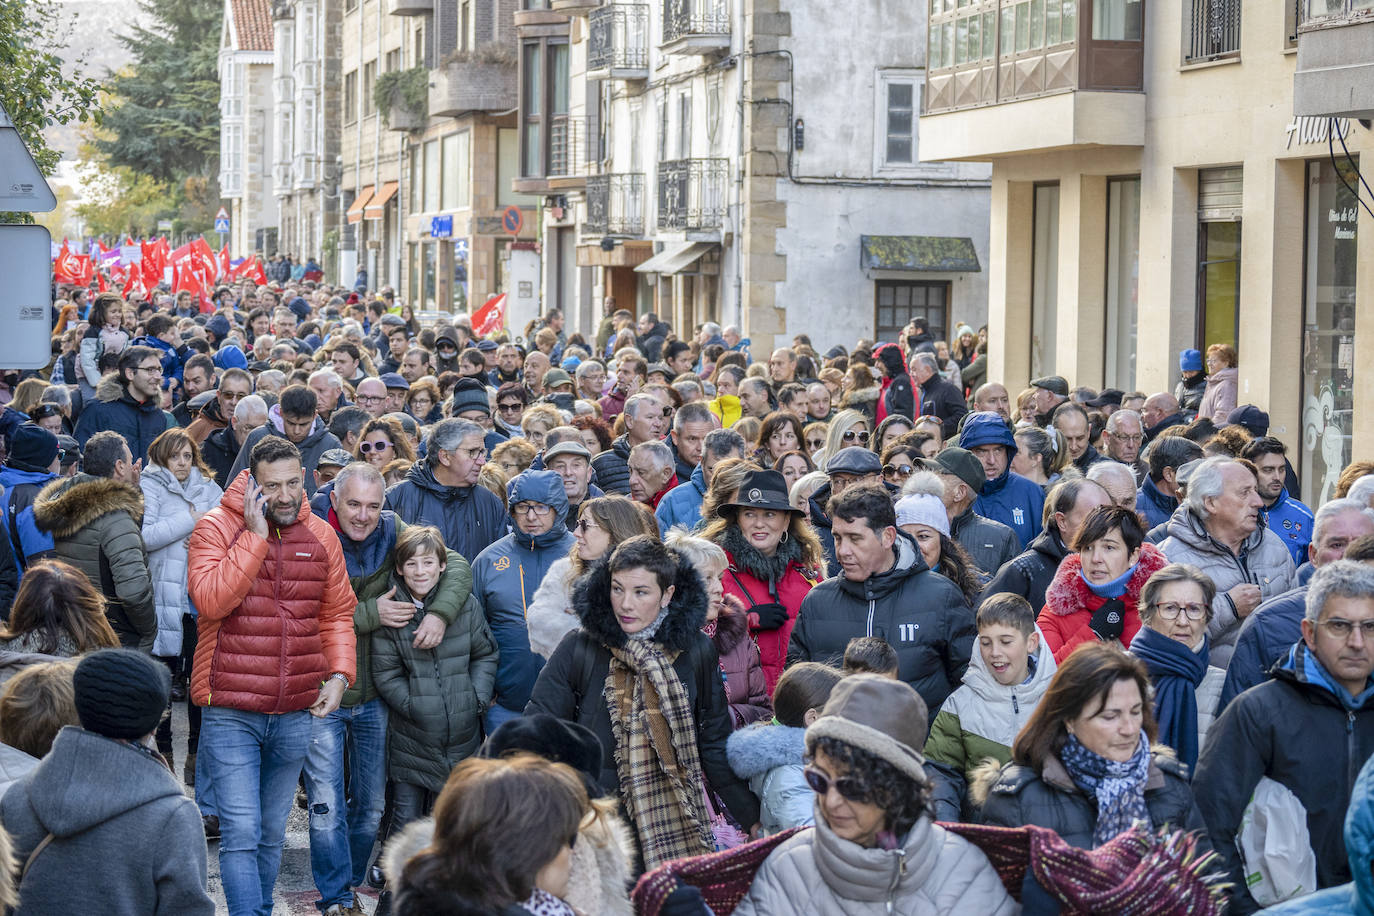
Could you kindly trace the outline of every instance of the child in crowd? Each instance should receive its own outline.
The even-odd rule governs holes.
[[[989,597],[977,612],[978,652],[973,655],[960,687],[949,696],[935,718],[924,751],[929,765],[938,772],[935,800],[937,821],[972,820],[965,810],[967,786],[976,768],[991,759],[998,768],[1010,761],[1012,743],[1044,693],[1057,667],[1037,627],[1035,611],[1024,597],[1010,592]]]
[[[880,637],[854,637],[847,645],[843,656],[842,673],[846,675],[861,673],[871,673],[894,679],[898,677],[899,661],[896,651],[889,643]]]
[[[440,532],[432,526],[410,526],[398,535],[394,552],[394,600],[414,603],[415,615],[402,627],[383,626],[372,633],[373,678],[378,692],[389,708],[389,774],[394,786],[394,830],[426,814],[455,765],[476,752],[481,742],[481,717],[494,694],[498,652],[479,601],[470,595],[455,621],[449,622],[437,647],[416,648],[416,631],[443,587],[439,584],[449,556]]]
[[[748,781],[751,789],[761,800],[760,823],[764,834],[773,834],[792,827],[813,825],[815,794],[806,783],[803,773],[806,729],[820,714],[833,688],[843,677],[843,673],[830,666],[814,662],[801,662],[787,668],[777,682],[773,698],[774,724],[756,723],[732,733],[727,742],[727,754],[730,765],[738,776]]]

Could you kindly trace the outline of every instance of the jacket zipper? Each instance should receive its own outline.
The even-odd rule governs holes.
[[[1355,734],[1354,730],[1356,722],[1355,711],[1347,710],[1347,777],[1346,798],[1351,796],[1357,777],[1357,768],[1358,762]]]
[[[875,607],[875,603],[874,599],[870,598],[869,603],[869,607],[867,621],[866,635],[869,637],[874,637],[873,627]]]
[[[905,850],[900,848],[893,851],[895,858],[895,870],[889,886],[886,909],[890,914],[895,912],[896,894],[901,878],[905,876],[906,872]]]
[[[276,709],[281,710],[285,700],[286,672],[286,618],[282,611],[280,595],[280,584],[282,573],[282,550],[283,542],[280,528],[275,528],[276,540],[274,544],[276,573],[273,577],[273,594],[274,604],[280,624],[279,650],[279,671],[283,672],[279,678],[279,696]]]

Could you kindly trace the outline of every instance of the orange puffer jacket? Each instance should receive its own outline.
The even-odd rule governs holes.
[[[243,521],[243,498],[249,471],[244,469],[231,484],[218,507],[208,512],[196,525],[189,542],[189,593],[198,611],[198,637],[192,681],[192,701],[201,706],[213,705],[260,713],[282,713],[306,709],[318,699],[320,685],[332,672],[344,673],[352,683],[356,675],[353,616],[356,606],[338,537],[328,523],[313,515],[305,499],[294,523],[281,529],[270,523],[267,540],[248,532]]]

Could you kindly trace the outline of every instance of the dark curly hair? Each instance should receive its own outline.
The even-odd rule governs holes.
[[[848,778],[856,780],[864,789],[866,801],[883,809],[886,815],[888,829],[898,836],[906,833],[922,816],[934,819],[932,783],[927,779],[924,783],[918,782],[875,755],[835,738],[817,736],[813,752],[822,752],[829,758],[844,766]]]

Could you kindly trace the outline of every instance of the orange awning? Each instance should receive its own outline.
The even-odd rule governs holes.
[[[398,191],[398,181],[388,181],[383,184],[379,190],[366,205],[363,218],[370,220],[383,218],[386,205]]]
[[[361,189],[348,209],[346,214],[348,223],[356,223],[362,220],[364,208],[373,195],[373,186],[368,186]]]

